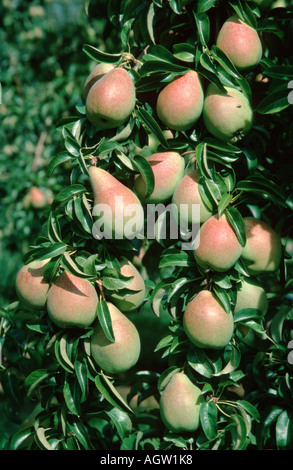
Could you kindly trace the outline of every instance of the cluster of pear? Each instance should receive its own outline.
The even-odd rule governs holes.
[[[243,138],[250,130],[253,124],[253,110],[247,97],[238,89],[226,86],[224,90],[220,89],[214,84],[210,82],[205,93],[199,74],[194,70],[189,70],[186,74],[178,76],[164,87],[157,96],[156,111],[159,119],[168,130],[185,131],[192,129],[201,115],[208,131],[214,136],[224,141],[233,143]],[[85,82],[83,94],[88,120],[99,130],[110,129],[120,126],[128,119],[134,109],[136,101],[136,92],[133,80],[127,70],[122,67],[101,63],[95,67]],[[257,31],[234,15],[226,20],[219,32],[216,44],[228,57],[234,66],[240,70],[253,68],[258,64],[262,56],[262,45]]]
[[[79,277],[65,270],[61,273],[51,285],[45,280],[44,270],[49,260],[33,261],[21,267],[16,278],[16,290],[18,297],[22,304],[34,310],[45,309],[53,323],[60,328],[87,328],[93,326],[93,333],[91,337],[91,355],[98,365],[108,373],[113,374],[124,372],[134,366],[139,359],[141,346],[139,333],[131,320],[125,314],[136,309],[144,302],[146,292],[145,283],[139,272],[129,260],[123,259],[121,263],[121,273],[125,276],[132,278],[128,286],[131,293],[122,297],[117,294],[109,294],[107,303],[115,341],[110,341],[106,336],[97,317],[99,298],[94,284],[88,279]]]

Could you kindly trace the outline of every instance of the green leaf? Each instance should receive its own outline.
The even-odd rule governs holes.
[[[246,237],[245,228],[242,215],[236,207],[230,207],[226,209],[225,213],[231,225],[235,232],[239,242],[240,243],[242,247],[244,247],[246,243]]]
[[[125,401],[120,394],[113,385],[111,381],[102,373],[101,373],[95,377],[95,384],[100,392],[109,403],[113,406],[124,412],[133,414],[133,411]]]
[[[203,430],[206,436],[209,440],[215,439],[218,433],[218,422],[217,424],[218,410],[216,404],[212,401],[207,401],[209,402],[202,403],[200,409],[200,419],[202,427]]]
[[[246,436],[247,430],[245,421],[241,415],[235,414],[231,414],[231,418],[235,425],[230,428],[230,429],[232,436],[232,440],[233,450],[242,450],[246,448]]]
[[[113,408],[112,410],[108,411],[106,411],[106,413],[114,424],[120,438],[120,439],[124,439],[127,435],[128,436],[132,429],[132,423],[128,413],[126,413],[121,410],[117,408]]]
[[[145,197],[149,197],[152,193],[154,189],[155,184],[155,180],[153,171],[151,166],[148,160],[142,156],[138,155],[136,155],[132,158],[132,162],[134,165],[139,171],[146,185],[146,188]]]
[[[290,106],[289,99],[288,101],[289,94],[288,90],[289,89],[286,88],[270,93],[258,104],[255,111],[260,114],[266,115],[267,114],[276,114]]]
[[[292,448],[293,439],[292,428],[292,414],[288,410],[284,410],[284,411],[280,413],[277,419],[276,424],[276,442],[278,450],[284,450]]]
[[[160,72],[171,73],[182,74],[187,72],[189,70],[184,66],[168,62],[157,60],[148,60],[148,61],[144,63],[140,69],[140,73],[142,76],[147,74]]]
[[[217,0],[199,0],[197,3],[197,11],[198,13],[205,12],[209,10],[215,5]]]
[[[148,48],[147,53],[142,58],[143,62],[148,61],[160,61],[168,63],[178,64],[178,62],[171,52],[168,49],[161,45],[153,45]]]
[[[22,450],[27,450],[27,440],[31,440],[31,439],[34,435],[35,431],[33,426],[29,426],[22,429],[15,433],[12,438],[10,442],[9,449],[12,450],[19,450],[24,449]]]
[[[67,202],[67,201],[75,196],[80,195],[86,192],[87,191],[85,187],[81,184],[76,184],[68,185],[70,186],[64,188],[58,193],[54,199],[53,204],[54,206],[58,203],[62,203]]]
[[[91,212],[84,193],[81,197],[74,197],[73,201],[74,205],[74,210],[76,217],[81,225],[85,232],[89,234],[92,234],[92,230],[93,222]]]
[[[89,389],[88,382],[88,371],[86,361],[84,358],[83,362],[76,360],[74,363],[74,367],[77,379],[81,390],[81,394],[80,403],[82,403],[86,401],[88,394]]]
[[[100,325],[104,332],[108,340],[113,343],[115,342],[115,338],[112,326],[111,318],[108,306],[106,300],[102,300],[98,303],[97,308],[97,317],[99,321]]]
[[[60,165],[68,161],[71,161],[72,159],[72,155],[70,155],[66,152],[61,152],[52,159],[49,164],[47,170],[47,175],[50,176],[51,176],[56,168]]]
[[[30,397],[35,389],[39,386],[40,383],[47,379],[50,375],[48,371],[44,369],[40,369],[35,371],[34,371],[26,377],[25,382],[25,387],[27,390],[27,396]]]
[[[74,366],[68,355],[67,346],[67,334],[63,335],[60,339],[58,337],[55,341],[55,347],[54,345],[55,355],[57,360],[60,365],[68,372],[72,373],[74,370]]]
[[[75,383],[73,382],[66,381],[63,388],[63,396],[68,409],[72,413],[77,416],[80,414],[80,398],[79,394],[76,394],[76,390]]]
[[[104,62],[113,64],[119,62],[122,58],[122,54],[110,54],[102,51],[90,45],[86,44],[83,47],[83,52],[85,52],[90,58],[99,62]]]
[[[209,16],[203,11],[199,13],[192,12],[194,13],[194,15],[197,27],[197,30],[201,44],[205,47],[209,41],[210,35],[210,23]]]
[[[85,272],[80,269],[76,263],[72,258],[72,256],[69,252],[65,252],[67,253],[64,253],[62,259],[62,266],[72,274],[78,277],[85,278],[89,278],[93,277],[92,275]]]
[[[159,125],[155,120],[144,108],[140,107],[135,111],[139,120],[146,126],[148,130],[156,136],[161,144],[164,148],[168,148],[170,146],[169,145]]]
[[[231,313],[231,304],[229,295],[227,291],[227,289],[225,289],[216,284],[214,284],[213,287],[213,291],[219,301],[222,305],[227,314]]]
[[[225,193],[224,195],[223,193],[221,200],[219,201],[218,208],[218,214],[220,218],[221,216],[229,205],[233,197],[231,194]]]

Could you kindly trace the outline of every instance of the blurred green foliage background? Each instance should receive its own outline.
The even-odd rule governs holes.
[[[2,96],[0,107],[1,121],[0,140],[1,144],[0,169],[0,304],[3,305],[15,299],[14,281],[24,254],[33,243],[46,216],[51,197],[68,183],[69,173],[63,165],[48,179],[46,170],[51,158],[63,149],[63,141],[61,133],[56,127],[60,119],[73,113],[76,105],[80,102],[82,86],[93,65],[87,55],[82,50],[82,46],[86,43],[110,52],[119,48],[120,38],[107,19],[107,0],[95,0],[88,8],[88,2],[81,0],[3,0],[0,6],[1,74]],[[36,187],[45,193],[46,202],[44,207],[35,207],[30,202],[27,195],[32,187]]]

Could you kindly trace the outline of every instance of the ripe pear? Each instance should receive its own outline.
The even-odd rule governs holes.
[[[136,100],[136,92],[134,83],[129,73],[123,68],[117,67],[107,73],[94,83],[88,93],[86,101],[86,114],[89,121],[100,130],[112,129],[120,126],[129,118],[134,108]]]
[[[188,337],[193,344],[199,348],[222,349],[228,344],[232,337],[234,328],[234,322],[232,313],[227,313],[217,299],[214,293],[207,290],[202,290],[188,303],[183,316],[183,327]]]
[[[184,176],[184,172],[185,162],[183,157],[179,153],[171,151],[164,152],[160,152],[150,155],[147,159],[151,166],[153,171],[155,183],[154,185],[154,189],[150,196],[146,197],[145,195],[146,191],[146,184],[142,176],[138,175],[135,180],[134,189],[140,200],[146,203],[162,203],[168,201],[172,196],[180,179]]]
[[[248,279],[241,280],[238,286],[237,291],[236,304],[235,302],[234,315],[238,312],[243,309],[251,308],[260,310],[264,316],[267,312],[268,308],[268,301],[266,293],[264,289],[259,282],[251,278],[246,278]]]
[[[272,272],[278,270],[282,255],[282,246],[280,237],[272,228],[263,222],[253,217],[244,217],[244,222],[246,237],[246,242],[242,252],[242,258],[245,260],[249,274],[256,275],[266,272]]]
[[[189,72],[176,78],[165,86],[159,93],[156,106],[157,113],[159,118],[164,125],[170,129],[181,131],[185,131],[193,127],[202,113],[204,96],[201,81],[197,72],[191,69]]]
[[[93,84],[108,72],[114,68],[114,65],[109,63],[100,63],[96,65],[88,76],[84,84],[83,91],[83,99],[85,103],[89,91]]]
[[[234,65],[234,66],[240,70],[251,68],[258,64],[262,56],[262,45],[258,34],[256,30],[236,17],[234,16],[226,20],[219,32],[217,39],[216,44],[228,57]]]
[[[89,174],[94,196],[94,215],[99,215],[101,210],[104,214],[103,220],[104,226],[100,227],[107,238],[121,239],[122,238],[130,238],[142,231],[144,222],[144,212],[140,201],[134,192],[105,170],[94,166],[89,168]]]
[[[240,90],[229,87],[225,87],[226,93],[220,90],[217,86],[212,83],[210,83],[207,89],[203,110],[203,115],[204,123],[208,131],[215,137],[223,141],[230,143],[236,143],[245,137],[251,129],[253,124],[253,111],[247,97]]]
[[[78,277],[65,270],[55,281],[50,288],[47,300],[47,311],[54,324],[61,328],[73,328],[71,327],[84,328],[88,327],[93,323],[96,318],[96,313],[98,302],[98,296],[94,285],[87,279]]]
[[[200,427],[200,406],[205,401],[201,391],[196,385],[192,383],[188,376],[185,373],[179,372],[173,375],[173,376],[166,386],[161,395],[159,404],[161,417],[165,425],[169,430],[177,433],[182,432],[194,432]]]
[[[111,342],[106,336],[102,328],[99,323],[96,326],[94,332],[91,337],[91,354],[96,363],[106,372],[111,374],[115,374],[127,371],[135,365],[139,359],[141,347],[140,338],[139,334],[134,324],[115,306],[109,302],[107,303],[111,319],[113,333],[114,335],[115,341]]]
[[[194,251],[195,259],[199,266],[206,270],[210,269],[219,272],[223,272],[231,269],[242,254],[242,247],[233,228],[230,224],[225,214],[220,217],[217,215],[212,216],[203,223],[200,229],[200,234],[199,245]]]
[[[120,294],[119,291],[116,293],[107,293],[111,300],[119,310],[124,313],[131,312],[139,308],[142,304],[145,298],[146,292],[146,288],[145,283],[143,278],[137,269],[129,260],[125,258],[120,262],[121,274],[128,277],[134,277],[131,281],[126,287],[126,289],[130,289],[138,292],[132,293]]]
[[[206,221],[212,214],[203,202],[199,192],[199,185],[198,183],[200,175],[198,170],[193,169],[184,176],[179,182],[173,195],[172,202],[177,207],[179,220],[182,220],[188,223],[202,223]],[[200,212],[199,216],[199,220],[193,215],[192,208],[192,204],[199,205]],[[185,207],[179,207],[185,204]]]
[[[17,295],[20,301],[26,306],[33,309],[44,308],[46,303],[49,289],[49,283],[45,281],[43,276],[45,265],[49,262],[48,258],[47,260],[37,261],[39,260],[33,261],[21,267],[18,273],[16,278],[16,282],[15,286]]]

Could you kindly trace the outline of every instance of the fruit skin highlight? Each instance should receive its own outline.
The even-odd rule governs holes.
[[[180,432],[194,432],[200,427],[200,406],[205,401],[201,391],[196,385],[192,383],[188,376],[184,373],[179,372],[174,374],[161,395],[159,404],[161,417],[165,425],[169,430],[177,433]]]
[[[114,68],[99,79],[89,90],[86,101],[86,114],[89,121],[96,127],[101,130],[112,129],[120,126],[128,119],[134,108],[136,100],[136,92],[133,80],[127,71],[122,68]]]
[[[280,237],[272,228],[262,221],[252,217],[246,217],[244,220],[246,238],[246,242],[242,252],[242,258],[245,260],[247,268],[250,274],[256,275],[267,272],[272,272],[277,270],[280,264],[282,255],[282,246]]]
[[[249,101],[243,93],[237,89],[229,87],[225,87],[226,93],[218,88],[215,84],[210,83],[208,86],[205,98],[203,110],[203,117],[204,123],[208,131],[215,137],[223,141],[230,143],[236,143],[245,137],[251,129],[253,124],[253,111]]]
[[[142,176],[138,175],[135,180],[134,189],[141,201],[145,203],[162,203],[168,201],[172,196],[179,181],[183,178],[185,163],[184,158],[179,153],[170,151],[168,152],[158,152],[150,155],[147,159],[151,166],[153,171],[155,183],[153,192],[150,196],[146,197],[146,184]]]
[[[254,67],[258,64],[262,56],[262,45],[258,34],[256,30],[236,17],[234,16],[226,20],[219,32],[217,39],[216,44],[229,58],[236,68],[242,70]]]
[[[263,315],[267,314],[268,306],[268,300],[265,291],[258,281],[252,278],[244,279],[237,284],[237,294],[235,306],[234,311],[234,315],[238,312],[243,309],[251,308],[260,310]]]
[[[85,102],[89,91],[96,81],[98,80],[108,72],[114,68],[114,65],[109,63],[98,63],[93,69],[88,76],[84,84],[83,91],[83,101]]]
[[[202,113],[204,96],[201,81],[196,71],[191,70],[184,75],[183,75],[176,78],[165,86],[159,93],[156,106],[157,113],[159,118],[164,125],[170,129],[175,130],[182,131],[190,129],[197,121]]]
[[[212,214],[206,206],[202,200],[199,191],[199,171],[195,169],[187,173],[179,182],[177,186],[173,195],[172,202],[177,207],[179,220],[183,219],[182,220],[190,224],[201,223],[205,222]],[[198,204],[200,207],[199,221],[192,216],[192,204]],[[185,214],[185,209],[180,211],[180,205],[184,204],[188,206],[187,218]]]
[[[89,280],[76,276],[65,270],[55,281],[50,288],[47,300],[47,312],[53,323],[60,328],[85,328],[90,326],[96,318],[96,313],[98,302],[98,296],[94,286]]]
[[[98,322],[91,337],[91,341],[90,345],[91,349],[91,354],[96,363],[106,372],[111,374],[115,374],[127,371],[135,365],[139,359],[141,347],[140,336],[134,324],[116,307],[112,303],[107,302],[111,320],[115,341],[111,342],[106,336],[102,328]]]
[[[202,290],[188,303],[183,316],[183,327],[188,337],[193,344],[199,348],[222,349],[228,344],[232,337],[234,329],[234,322],[232,313],[227,313],[219,302],[215,294],[207,290]]]
[[[50,261],[47,259],[45,260],[37,261],[33,261],[21,267],[17,275],[15,284],[16,290],[17,295],[20,301],[26,306],[32,309],[44,308],[46,303],[49,289],[49,283],[45,281],[43,275],[45,266]]]
[[[89,175],[94,197],[94,215],[98,215],[99,209],[103,209],[103,204],[105,207],[106,215],[103,217],[104,221],[104,227],[100,227],[106,238],[120,239],[137,234],[143,229],[144,221],[144,213],[143,208],[139,199],[134,192],[122,183],[111,174],[104,169],[93,166],[89,168]]]
[[[194,251],[194,257],[199,266],[206,270],[210,269],[219,272],[223,272],[231,269],[242,254],[242,248],[235,232],[229,222],[225,214],[220,217],[217,215],[212,216],[203,223],[200,229],[200,233],[199,246]]]

